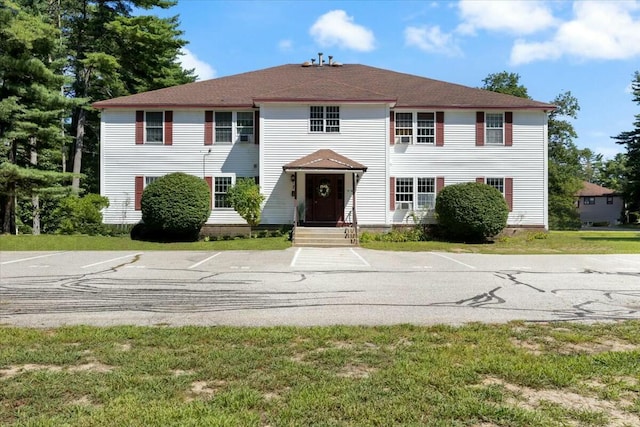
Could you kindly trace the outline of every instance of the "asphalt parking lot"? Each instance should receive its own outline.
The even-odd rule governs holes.
[[[0,252],[0,323],[23,326],[48,327],[70,324],[112,325],[121,324],[158,325],[237,325],[246,326],[354,324],[375,325],[406,323],[418,324],[482,322],[502,322],[511,320],[546,321],[608,321],[640,318],[640,255],[490,255],[432,252],[391,252],[367,250],[362,248],[290,248],[282,251],[70,252]]]

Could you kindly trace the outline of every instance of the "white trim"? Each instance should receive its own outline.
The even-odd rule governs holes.
[[[154,109],[150,110],[143,110],[143,145],[165,145],[166,140],[165,129],[165,121],[166,119],[164,110],[159,110]],[[161,113],[162,115],[161,125],[162,133],[162,141],[151,141],[151,142],[147,140],[147,113]]]

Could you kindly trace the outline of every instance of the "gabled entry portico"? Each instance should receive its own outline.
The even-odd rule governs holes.
[[[352,227],[357,243],[357,226],[356,193],[357,183],[367,167],[329,149],[323,149],[310,154],[283,166],[283,172],[291,174],[292,188],[294,236],[297,225],[328,227]],[[350,201],[351,210],[345,210]],[[351,183],[351,188],[347,188],[347,182]]]

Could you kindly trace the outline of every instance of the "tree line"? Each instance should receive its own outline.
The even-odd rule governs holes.
[[[155,8],[169,9],[176,4],[175,0],[0,0],[0,232],[13,233],[19,225],[28,224],[34,234],[40,233],[40,219],[45,210],[55,206],[61,198],[99,192],[99,113],[90,105],[97,101],[195,81],[194,70],[184,70],[178,60],[181,48],[188,43],[183,39],[177,16],[165,18],[143,13]]]
[[[576,194],[582,187],[582,181],[594,183],[611,189],[624,196],[627,203],[627,213],[631,219],[640,218],[640,114],[635,116],[634,129],[612,137],[617,143],[625,146],[627,153],[618,153],[614,158],[605,160],[602,155],[587,148],[579,149],[574,141],[578,136],[570,120],[577,119],[580,108],[577,98],[568,90],[557,95],[551,102],[557,108],[549,114],[548,125],[548,188],[550,229],[570,229],[580,227],[580,218],[575,206]],[[483,89],[530,99],[527,88],[521,84],[519,74],[505,71],[489,75],[483,81]],[[636,72],[632,84],[633,100],[640,105],[640,72]]]

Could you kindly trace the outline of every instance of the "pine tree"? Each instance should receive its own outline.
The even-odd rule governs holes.
[[[176,2],[171,0],[63,0],[61,26],[66,39],[70,61],[68,73],[74,78],[68,90],[68,96],[83,100],[83,104],[74,109],[69,131],[74,137],[75,145],[70,157],[72,168],[75,175],[72,186],[76,193],[80,188],[80,173],[84,172],[90,177],[86,186],[90,191],[98,192],[99,113],[90,107],[91,103],[101,100],[194,81],[193,72],[183,70],[178,61],[180,50],[187,42],[179,38],[182,33],[178,28],[177,17],[166,18],[144,15],[132,16],[132,9],[170,8]],[[86,153],[92,154],[90,163],[83,160]]]
[[[54,58],[59,39],[56,29],[39,16],[27,13],[17,4],[7,0],[3,0],[0,7],[0,142],[0,190],[1,232],[12,232],[16,231],[16,202],[19,197],[31,197],[36,219],[38,215],[38,192],[65,179],[65,175],[52,171],[39,170],[38,154],[40,150],[59,150],[63,140],[60,125],[60,121],[68,101],[59,91],[64,79],[55,69]]]
[[[618,143],[626,146],[625,182],[624,189],[625,199],[628,203],[627,207],[629,212],[635,213],[636,218],[640,218],[640,114],[636,114],[634,124],[633,122],[634,129],[629,131],[622,132],[613,138]],[[634,79],[632,83],[633,101],[640,105],[640,72],[636,70]]]

